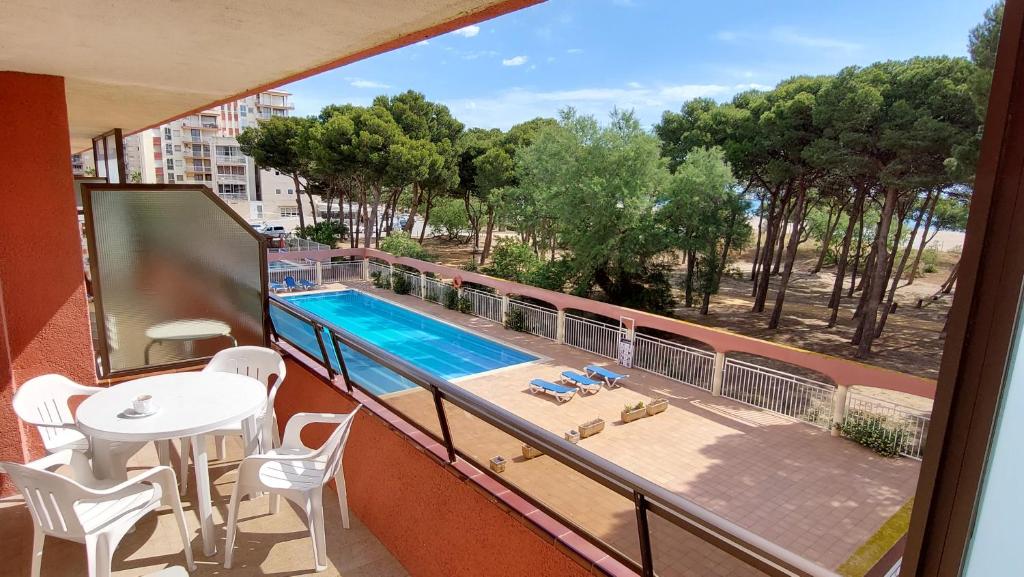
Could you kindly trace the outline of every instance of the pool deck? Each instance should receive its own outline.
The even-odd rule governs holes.
[[[680,495],[773,542],[833,570],[839,566],[914,494],[919,470],[917,460],[883,458],[854,443],[830,436],[828,431],[804,424],[637,369],[623,371],[631,374],[623,387],[577,397],[561,405],[548,395],[531,395],[526,384],[533,377],[555,381],[564,369],[580,370],[587,364],[615,365],[611,360],[532,335],[510,331],[495,322],[445,309],[437,304],[375,288],[368,283],[354,282],[349,286],[545,357],[537,361],[458,380],[458,385],[559,435],[599,416],[607,422],[604,432],[581,441],[579,445]],[[503,476],[542,500],[548,506],[629,554],[636,550],[634,505],[546,457],[523,460],[519,442],[451,406],[447,409],[456,446],[482,463],[498,453],[512,459]],[[655,523],[651,529],[656,563],[662,556],[674,567],[699,567],[698,558],[711,563],[717,575],[746,574],[743,570],[727,570],[727,559],[667,525]],[[388,396],[387,400],[412,419],[435,429],[432,399],[425,390],[415,390]],[[670,399],[668,411],[627,425],[620,421],[622,406],[655,397]],[[594,485],[580,491],[580,484]]]

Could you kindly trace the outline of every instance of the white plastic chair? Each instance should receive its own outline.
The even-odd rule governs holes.
[[[280,444],[280,438],[273,406],[276,395],[286,376],[286,365],[281,355],[272,349],[255,346],[240,346],[222,350],[217,353],[204,368],[202,372],[223,372],[247,375],[261,381],[268,389],[268,402],[265,412],[257,414],[257,432],[261,438],[261,446],[268,449]],[[223,460],[225,456],[225,436],[242,436],[242,427],[240,423],[211,433],[216,439],[216,455],[218,460]],[[187,490],[188,468],[190,449],[190,440],[184,437],[181,441],[181,451],[180,474],[182,495]]]
[[[66,449],[88,454],[90,449],[89,439],[77,429],[75,418],[70,407],[70,400],[77,396],[90,396],[104,389],[97,387],[83,386],[61,375],[55,374],[47,374],[28,380],[19,387],[12,402],[15,413],[24,422],[36,426],[47,452],[52,454]],[[123,462],[142,447],[144,443],[116,442],[111,444],[111,450],[119,456]]]
[[[31,566],[31,577],[39,577],[45,536],[50,536],[86,544],[89,577],[106,577],[110,575],[113,553],[120,541],[143,516],[163,505],[171,506],[179,527],[189,570],[195,570],[187,524],[177,492],[174,471],[168,466],[158,466],[117,485],[103,488],[86,473],[88,466],[82,453],[65,450],[28,464],[0,463],[0,471],[5,472],[22,493],[34,522],[33,552]],[[48,470],[70,464],[81,482]]]
[[[342,461],[344,450],[355,417],[362,405],[349,414],[298,413],[287,422],[280,448],[271,450],[265,454],[248,456],[241,463],[229,506],[224,568],[230,570],[237,528],[238,509],[240,500],[248,495],[266,492],[270,493],[270,513],[276,513],[278,509],[278,496],[283,496],[304,510],[312,541],[316,571],[326,571],[327,561],[322,489],[329,480],[335,480],[344,529],[350,527],[347,497]],[[338,424],[323,445],[317,449],[311,449],[302,443],[300,435],[303,428],[312,423]]]

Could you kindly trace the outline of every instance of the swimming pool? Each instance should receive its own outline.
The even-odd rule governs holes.
[[[286,297],[290,303],[362,338],[438,377],[450,380],[536,360],[538,357],[424,315],[355,290]],[[407,389],[416,385],[347,348],[342,347],[347,369],[354,380],[378,394],[384,394]],[[272,307],[271,316],[279,333],[301,346],[319,350],[315,336],[309,328],[293,317]],[[329,350],[332,362],[337,366],[335,355]]]

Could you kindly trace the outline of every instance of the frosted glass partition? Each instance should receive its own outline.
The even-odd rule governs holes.
[[[97,344],[102,373],[111,374],[173,364],[209,356],[231,345],[265,345],[266,249],[261,237],[235,213],[201,185],[128,185],[89,184],[82,186],[93,283]]]

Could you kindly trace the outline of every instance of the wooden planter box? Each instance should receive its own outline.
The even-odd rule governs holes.
[[[541,451],[533,447],[523,443],[522,448],[522,454],[525,459],[529,460],[543,455]]]
[[[581,439],[584,439],[602,432],[605,426],[605,421],[599,418],[589,422],[581,424],[578,427],[579,434]]]
[[[663,398],[651,401],[646,407],[647,415],[652,416],[665,411],[668,406],[668,400]]]
[[[492,471],[496,473],[504,473],[507,462],[504,458],[505,457],[497,456],[492,458],[489,462],[489,466]]]
[[[646,407],[639,407],[641,408],[628,410],[624,409],[621,413],[621,420],[625,423],[629,423],[638,420],[647,416],[647,411]]]

